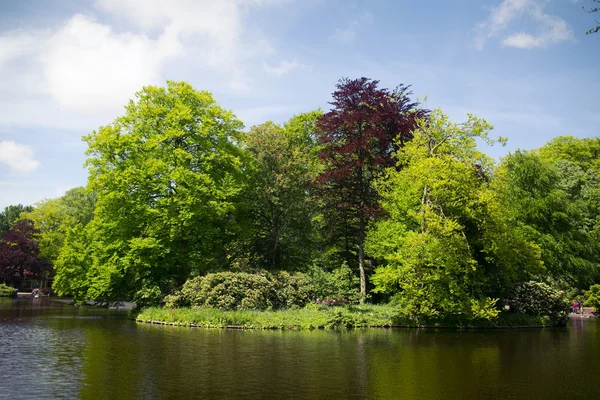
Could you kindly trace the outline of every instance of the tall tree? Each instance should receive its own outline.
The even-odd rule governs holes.
[[[600,225],[597,218],[598,185],[600,178],[594,167],[585,172],[578,164],[563,157],[557,157],[554,163],[539,156],[537,152],[524,152],[518,151],[503,159],[497,174],[496,187],[505,208],[517,216],[518,221],[528,227],[528,236],[540,245],[542,258],[548,274],[555,279],[561,280],[583,289],[600,280],[600,264],[598,238]],[[543,155],[549,149],[541,149]],[[590,160],[585,159],[584,165],[588,164]]]
[[[322,147],[320,155],[325,164],[325,169],[318,178],[318,184],[323,191],[329,219],[345,239],[346,258],[352,252],[356,251],[360,278],[361,298],[363,302],[366,295],[366,283],[364,243],[367,224],[379,213],[379,197],[373,183],[382,173],[385,168],[395,164],[393,155],[404,143],[412,138],[412,130],[417,119],[425,115],[426,111],[417,108],[418,104],[409,99],[409,86],[400,85],[394,90],[378,88],[379,81],[363,78],[357,79],[343,79],[339,81],[333,94],[332,109],[317,120],[317,130]],[[352,260],[348,260],[352,265],[356,265]]]
[[[0,280],[15,287],[19,287],[24,278],[37,277],[46,269],[47,264],[40,260],[38,256],[39,252],[38,244],[35,237],[39,232],[34,226],[32,221],[28,220],[19,220],[6,232],[0,234]]]
[[[230,112],[220,107],[209,92],[194,90],[188,83],[168,82],[166,87],[144,87],[127,106],[125,115],[84,138],[88,145],[89,189],[98,193],[94,219],[76,235],[67,235],[66,243],[57,262],[55,288],[61,293],[75,293],[77,301],[92,299],[111,301],[127,298],[146,304],[159,301],[169,288],[180,284],[193,272],[197,273],[221,266],[226,260],[225,243],[231,236],[232,213],[235,209],[234,199],[243,187],[242,177],[243,155],[237,146],[243,124]]]
[[[316,202],[311,192],[311,186],[319,171],[319,162],[314,141],[314,129],[316,121],[323,112],[316,111],[295,116],[282,126],[269,122],[253,127],[245,136],[245,148],[253,157],[253,166],[249,185],[245,194],[250,208],[251,223],[254,227],[251,242],[256,257],[264,267],[275,269],[290,269],[303,267],[310,263],[315,235],[313,221],[317,211]]]
[[[442,112],[434,111],[428,120],[420,122],[413,140],[399,151],[399,164],[405,166],[400,170],[389,168],[386,177],[379,182],[378,188],[382,196],[386,217],[376,223],[369,235],[367,248],[370,254],[383,261],[373,277],[376,291],[397,294],[404,311],[415,317],[426,317],[459,312],[481,317],[493,316],[494,298],[503,294],[500,289],[509,283],[525,279],[540,269],[539,249],[526,238],[523,232],[500,207],[498,199],[488,186],[486,172],[492,168],[492,160],[476,148],[476,138],[492,144],[488,136],[491,126],[485,121],[472,116],[463,124],[452,124]]]
[[[14,222],[19,219],[21,212],[29,212],[34,208],[31,206],[24,206],[20,204],[17,205],[11,205],[5,208],[3,212],[0,212],[0,232],[4,232],[8,231]]]

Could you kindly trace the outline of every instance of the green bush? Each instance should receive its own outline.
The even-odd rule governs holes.
[[[203,306],[227,310],[246,309],[275,309],[295,307],[301,307],[313,300],[314,294],[312,279],[307,275],[299,273],[293,274],[287,272],[269,273],[263,271],[257,273],[235,272],[221,272],[188,279],[179,292],[166,296],[164,300],[167,307]]]
[[[313,281],[315,296],[321,300],[333,300],[348,304],[354,304],[359,302],[359,279],[345,261],[342,266],[331,272],[327,272],[318,267],[314,267],[308,272]]]
[[[589,290],[584,292],[585,297],[584,302],[584,306],[595,307],[596,311],[600,311],[600,284],[595,284],[590,287]]]
[[[0,297],[4,297],[13,296],[17,293],[17,290],[11,287],[4,284],[0,283]]]
[[[549,317],[553,324],[560,325],[566,324],[570,307],[570,304],[564,291],[559,290],[547,284],[540,282],[531,281],[520,284],[516,288],[514,298],[507,302],[515,312],[533,316]]]

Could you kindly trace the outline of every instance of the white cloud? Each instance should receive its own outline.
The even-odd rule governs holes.
[[[570,27],[564,19],[548,14],[544,10],[546,2],[539,0],[504,0],[498,7],[493,7],[487,20],[477,25],[477,35],[475,41],[476,48],[480,50],[484,48],[486,40],[499,36],[508,29],[511,23],[521,18],[526,17],[534,22],[537,30],[535,34],[524,32],[518,32],[509,34],[502,39],[503,46],[513,47],[525,49],[544,47],[574,38]]]
[[[164,70],[176,60],[213,79],[225,82],[232,91],[248,91],[246,70],[252,62],[258,62],[265,55],[274,51],[259,29],[248,24],[245,18],[252,8],[283,2],[288,0],[175,0],[168,2],[160,0],[95,0],[96,16],[75,14],[59,26],[47,31],[24,30],[0,33],[0,69],[4,78],[0,83],[0,94],[9,98],[20,98],[12,113],[0,113],[0,123],[35,125],[26,109],[26,104],[42,102],[46,110],[70,113],[74,119],[82,117],[105,121],[118,113],[132,96],[145,85],[164,84],[165,78],[178,79],[174,76],[164,77]],[[112,20],[125,20],[126,24],[112,25]],[[63,115],[64,124],[71,125]],[[89,129],[96,125],[84,124]],[[18,89],[27,87],[27,92]],[[118,30],[114,26],[126,27]]]
[[[300,68],[304,68],[304,65],[301,64],[294,60],[291,61],[281,60],[277,66],[271,66],[265,62],[263,65],[264,69],[267,73],[278,76],[282,76],[288,73],[294,69]]]
[[[160,69],[164,61],[181,53],[181,45],[171,32],[165,31],[155,41],[142,34],[123,33],[119,34],[113,32],[109,26],[98,23],[88,17],[81,15],[75,15],[48,40],[42,51],[40,59],[47,90],[61,107],[89,114],[111,110],[124,105],[142,86],[161,82]]]
[[[12,171],[20,173],[29,173],[36,169],[40,163],[34,159],[34,154],[30,147],[16,143],[17,142],[4,140],[0,142],[0,163],[8,165],[8,166]]]

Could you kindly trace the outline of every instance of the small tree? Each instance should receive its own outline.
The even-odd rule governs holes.
[[[46,268],[47,264],[42,261],[38,258],[39,250],[38,244],[35,235],[39,233],[39,230],[35,229],[32,221],[28,220],[19,220],[14,224],[10,230],[0,235],[0,280],[17,288],[22,283],[23,279],[39,276]]]

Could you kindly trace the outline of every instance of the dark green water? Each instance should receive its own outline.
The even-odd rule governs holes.
[[[468,332],[376,329],[345,332],[276,332],[211,330],[142,325],[126,320],[123,314],[93,309],[78,309],[63,303],[46,299],[0,299],[0,398],[21,399],[81,398],[86,399],[221,399],[225,398],[324,399],[566,399],[600,399],[597,377],[600,372],[600,320],[575,320],[565,329]]]

